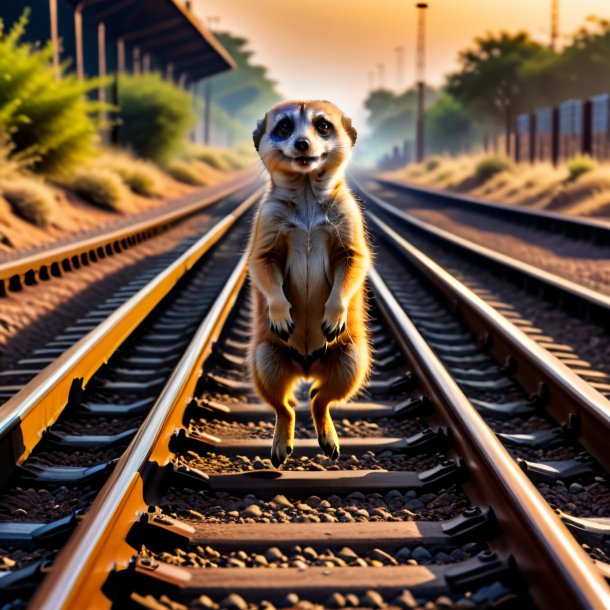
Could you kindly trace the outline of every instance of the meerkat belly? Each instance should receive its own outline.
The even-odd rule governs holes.
[[[296,229],[291,236],[286,269],[285,293],[292,306],[291,313],[295,326],[295,331],[287,344],[304,354],[311,354],[325,345],[325,338],[321,329],[325,304],[331,291],[331,284],[328,248],[328,233],[322,225],[309,231]]]

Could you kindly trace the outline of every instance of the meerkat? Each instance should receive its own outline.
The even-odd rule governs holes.
[[[361,209],[345,183],[345,170],[358,134],[350,121],[335,105],[325,101],[288,101],[274,106],[258,124],[253,134],[254,144],[270,177],[269,187],[259,205],[250,236],[248,268],[253,299],[252,335],[249,356],[250,371],[257,393],[275,410],[276,420],[271,455],[273,466],[280,467],[293,451],[296,400],[294,392],[297,382],[304,379],[311,381],[311,411],[320,447],[332,459],[339,458],[339,441],[330,413],[331,403],[348,400],[357,393],[369,375],[370,353],[365,297],[365,281],[371,260]]]

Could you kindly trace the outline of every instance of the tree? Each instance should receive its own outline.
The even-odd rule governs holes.
[[[472,120],[461,103],[447,94],[442,94],[430,108],[426,115],[426,131],[428,146],[431,152],[440,153],[448,152],[453,154],[463,151],[471,146],[477,131]]]
[[[524,93],[524,87],[521,71],[524,63],[540,55],[544,48],[531,39],[528,33],[522,32],[514,34],[502,32],[498,35],[491,34],[475,39],[475,46],[459,53],[460,70],[448,76],[446,92],[469,108],[486,115],[499,123],[504,122],[506,137],[507,154],[510,153],[510,136],[514,119],[521,106]]]
[[[219,112],[214,112],[215,120],[220,119],[224,129],[232,133],[236,138],[243,137],[249,138],[256,121],[260,119],[269,108],[280,101],[281,97],[276,89],[276,82],[269,78],[266,67],[251,63],[252,52],[247,49],[249,42],[246,38],[236,36],[226,32],[215,34],[221,43],[225,47],[236,63],[235,69],[212,78],[210,82],[212,89],[212,97],[214,105]]]

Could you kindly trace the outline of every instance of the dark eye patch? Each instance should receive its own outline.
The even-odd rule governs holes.
[[[277,137],[282,138],[286,138],[291,135],[294,129],[294,125],[292,121],[288,118],[284,118],[277,124],[272,133]]]

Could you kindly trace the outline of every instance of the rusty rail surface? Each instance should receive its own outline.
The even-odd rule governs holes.
[[[258,175],[253,175],[252,171],[247,171],[230,180],[213,187],[212,192],[192,202],[167,211],[161,210],[151,217],[105,233],[75,242],[57,246],[51,246],[40,251],[0,263],[0,296],[38,282],[61,276],[62,272],[68,271],[117,253],[147,239],[167,227],[214,204],[221,199],[249,185],[254,185],[258,179]]]
[[[182,255],[95,328],[48,366],[5,403],[0,411],[0,458],[4,466],[0,475],[0,482],[6,481],[15,466],[23,462],[40,440],[43,433],[59,417],[69,400],[71,391],[84,386],[92,376],[109,358],[154,307],[166,296],[190,268],[217,243],[262,194],[261,188],[213,227]]]

